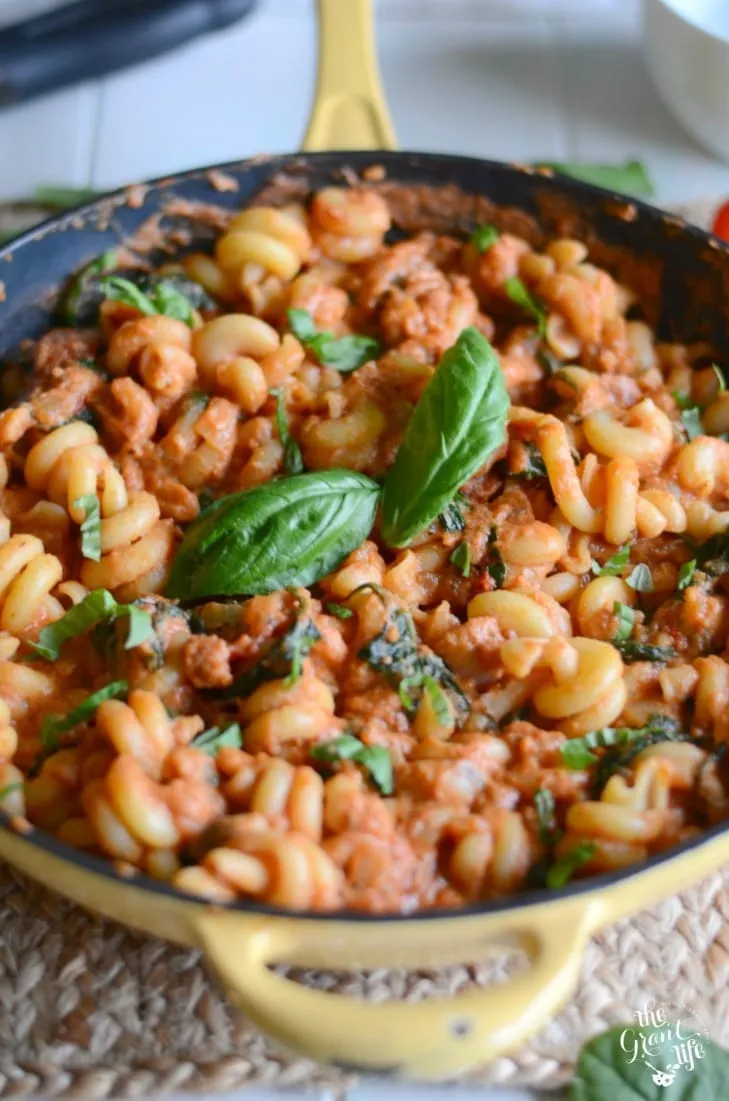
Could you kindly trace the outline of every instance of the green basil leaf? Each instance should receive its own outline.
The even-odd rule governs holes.
[[[189,300],[172,281],[161,279],[152,288],[149,296],[158,313],[183,322],[192,327],[195,323],[194,311]]]
[[[303,657],[308,653],[321,636],[313,621],[305,615],[297,615],[290,630],[271,645],[269,649],[257,663],[222,691],[223,698],[232,698],[247,697],[259,686],[268,680],[286,678],[288,684],[294,683],[300,674]]]
[[[450,556],[450,560],[460,571],[465,578],[470,577],[472,562],[471,553],[469,545],[464,539],[454,550]]]
[[[526,441],[523,445],[524,451],[524,464],[521,469],[511,472],[512,476],[525,478],[529,480],[547,477],[547,471],[541,453],[536,445],[530,441]]]
[[[384,481],[381,531],[383,540],[392,547],[404,547],[440,514],[461,486],[480,469],[492,453],[503,444],[509,399],[499,361],[492,347],[477,329],[470,327],[463,331],[453,347],[446,351],[414,410],[394,462]]]
[[[153,299],[155,288],[163,284],[167,289],[166,296],[170,288],[176,291],[187,303],[192,310],[212,310],[218,308],[215,300],[200,283],[189,277],[181,270],[167,271],[163,274],[147,274],[138,276],[136,282],[144,292],[150,294]],[[180,310],[185,308],[180,304]],[[188,320],[185,316],[181,320]]]
[[[666,663],[676,656],[676,652],[672,647],[659,646],[633,640],[621,640],[616,637],[612,643],[620,652],[625,662],[629,663],[644,661]]]
[[[557,828],[555,814],[556,808],[554,796],[551,790],[540,788],[534,793],[534,806],[536,810],[540,839],[544,845],[554,845],[560,836]]]
[[[488,224],[477,226],[471,235],[470,242],[474,247],[478,253],[482,254],[488,251],[501,235],[499,231],[494,225]]]
[[[631,573],[626,579],[626,584],[636,591],[641,592],[648,593],[653,591],[653,586],[652,575],[649,567],[646,564],[642,563],[635,566]]]
[[[342,620],[346,620],[352,617],[354,613],[349,607],[335,603],[327,603],[326,608],[327,612]]]
[[[0,790],[0,804],[9,795],[19,790],[24,790],[24,781],[17,781],[7,785]]]
[[[582,737],[570,739],[561,746],[561,756],[565,767],[574,770],[582,770],[588,768],[600,759],[591,751],[597,748],[607,748],[633,741],[643,736],[649,728],[612,728],[608,727],[589,732]]]
[[[216,726],[208,729],[196,736],[190,744],[191,747],[202,751],[214,758],[220,749],[225,747],[242,748],[243,742],[239,724],[236,721],[223,730]]]
[[[615,732],[617,742],[600,759],[595,770],[592,795],[598,799],[611,775],[628,767],[638,753],[649,746],[667,741],[692,741],[691,737],[683,731],[677,720],[659,713],[651,716],[645,727],[631,730],[629,737],[620,738],[616,736],[624,732],[622,728]]]
[[[680,568],[677,586],[678,591],[683,591],[691,585],[697,564],[696,558],[691,560],[682,564]]]
[[[218,499],[188,527],[173,564],[166,593],[172,599],[195,600],[208,596],[265,594],[291,586],[309,586],[333,570],[371,534],[381,490],[375,481],[351,470],[331,470],[284,477],[243,492]]]
[[[592,567],[592,571],[595,576],[619,576],[630,559],[630,548],[629,544],[625,544],[607,560],[603,566],[593,560]]]
[[[635,159],[620,165],[609,165],[575,162],[542,162],[534,166],[540,168],[549,168],[553,171],[590,184],[623,194],[651,197],[655,192],[653,184],[643,164]]]
[[[422,681],[423,686],[428,695],[433,711],[438,722],[442,726],[446,726],[450,724],[452,719],[451,711],[447,697],[438,683],[432,676],[425,674]]]
[[[319,744],[312,749],[310,754],[314,759],[329,762],[335,762],[339,760],[351,760],[360,765],[368,772],[374,784],[383,795],[393,794],[394,786],[392,760],[388,750],[381,746],[367,746],[351,734],[345,734],[328,742]]]
[[[695,409],[699,409],[698,404],[693,399],[690,394],[684,394],[679,391],[672,391],[672,395],[676,404],[680,410]]]
[[[503,588],[507,575],[507,568],[496,542],[498,535],[497,527],[492,527],[489,534],[487,548],[487,562],[486,569],[498,589]]]
[[[83,557],[97,562],[101,559],[100,502],[96,495],[90,494],[77,498],[73,503],[73,507],[85,509],[85,517],[80,526],[81,538],[81,552]]]
[[[46,716],[43,721],[40,734],[41,741],[46,751],[52,751],[58,748],[61,736],[88,719],[95,713],[100,704],[107,700],[120,698],[126,695],[129,687],[127,681],[121,680],[110,683],[89,696],[78,706],[65,715],[58,716],[52,715]]]
[[[137,309],[145,315],[152,316],[159,312],[150,297],[142,291],[130,279],[117,275],[108,275],[99,279],[98,284],[100,289],[107,299],[118,301]]]
[[[307,311],[299,309],[289,309],[287,313],[290,329],[299,341],[317,357],[320,363],[333,368],[342,373],[348,373],[355,370],[370,360],[374,359],[381,353],[381,347],[378,341],[370,337],[358,335],[348,335],[337,339],[330,331],[318,331],[311,316]]]
[[[107,250],[88,263],[73,277],[60,300],[59,309],[62,320],[67,324],[73,326],[87,323],[94,319],[103,296],[99,284],[100,277],[117,267],[117,253],[113,250]]]
[[[677,1029],[678,1020],[656,1024],[648,1018],[642,1019],[635,1014],[630,1024],[616,1026],[589,1041],[581,1050],[569,1096],[569,1101],[656,1101],[723,1101],[729,1097],[729,1053],[716,1045],[690,1015],[681,1017],[681,1030]]]
[[[697,566],[715,578],[729,571],[729,532],[720,532],[712,536],[695,550]]]
[[[724,374],[721,368],[716,363],[712,363],[711,367],[715,374],[718,384],[719,392],[726,390],[726,382]]]
[[[279,438],[284,450],[284,467],[287,474],[296,474],[304,472],[304,464],[300,448],[297,442],[291,435],[289,430],[283,388],[277,388],[270,392],[276,399],[276,416]]]
[[[619,601],[615,601],[613,605],[613,614],[618,618],[618,623],[616,633],[612,641],[615,642],[623,642],[628,639],[633,630],[634,620],[634,613],[632,608]]]
[[[453,499],[445,507],[438,518],[441,526],[446,533],[453,533],[465,530],[466,524],[465,518],[463,512],[463,508],[468,506],[468,501],[463,494],[457,493]]]
[[[685,430],[688,440],[691,441],[704,434],[704,430],[701,421],[701,412],[699,406],[693,406],[690,408],[684,409],[681,413],[681,421]]]
[[[591,859],[597,847],[594,842],[581,842],[548,868],[546,876],[546,886],[550,889],[559,889],[565,886],[572,878],[576,871]]]
[[[48,661],[56,661],[65,642],[84,633],[101,621],[128,616],[130,623],[125,649],[130,649],[139,645],[154,633],[150,614],[135,605],[119,604],[108,590],[98,589],[89,593],[77,604],[72,607],[59,619],[41,630],[38,643],[28,643],[36,655]]]
[[[545,307],[534,298],[520,278],[516,276],[512,276],[505,281],[504,291],[514,304],[518,306],[531,316],[536,323],[539,336],[543,338],[546,333],[547,312]]]

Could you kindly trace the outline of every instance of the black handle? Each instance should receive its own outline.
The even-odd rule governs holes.
[[[132,64],[147,60],[208,32],[226,27],[248,14],[258,0],[78,0],[69,5],[0,31],[0,105],[18,102],[73,83],[103,76]]]

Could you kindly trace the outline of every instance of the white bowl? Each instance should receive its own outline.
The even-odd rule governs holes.
[[[729,0],[644,0],[644,38],[646,58],[650,72],[666,104],[688,131],[709,150],[729,162]]]

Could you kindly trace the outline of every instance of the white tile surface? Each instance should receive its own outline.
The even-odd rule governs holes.
[[[660,201],[729,193],[729,168],[707,157],[668,115],[648,80],[641,58],[639,0],[378,0],[378,32],[385,82],[401,146],[513,159],[560,158],[612,161],[641,156],[658,183]],[[312,0],[265,0],[256,14],[237,27],[99,83],[70,90],[0,114],[0,199],[27,195],[39,182],[104,187],[189,166],[295,147],[303,131],[313,84],[315,45]],[[511,1090],[443,1090],[375,1083],[352,1090],[347,1101],[530,1101],[538,1095]],[[53,6],[59,0],[0,0],[0,25],[22,12]],[[291,1093],[245,1092],[242,1101],[280,1101]],[[323,1101],[327,1094],[305,1095]]]

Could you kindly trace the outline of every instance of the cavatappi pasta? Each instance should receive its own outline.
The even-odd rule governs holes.
[[[554,240],[540,253],[515,236],[478,226],[470,240],[423,233],[389,244],[390,212],[375,188],[329,188],[305,206],[255,207],[234,216],[210,255],[191,254],[149,277],[128,271],[83,282],[97,297],[92,324],[53,329],[35,343],[0,420],[0,808],[67,843],[216,902],[249,899],[286,907],[401,912],[456,906],[635,864],[729,815],[729,460],[729,399],[708,347],[660,343],[636,310],[637,295],[592,263],[582,241]],[[184,553],[202,507],[214,526],[218,498],[272,487],[314,485],[349,469],[373,516],[360,537],[302,585],[295,577],[310,531],[297,520],[281,567],[286,583],[197,592],[204,540],[188,573]],[[488,337],[497,355],[495,383],[509,394],[489,450],[414,536],[382,538],[403,523],[386,487],[405,439],[428,467],[429,436],[413,441],[412,417],[464,330]],[[223,552],[235,559],[237,534],[230,528]]]

